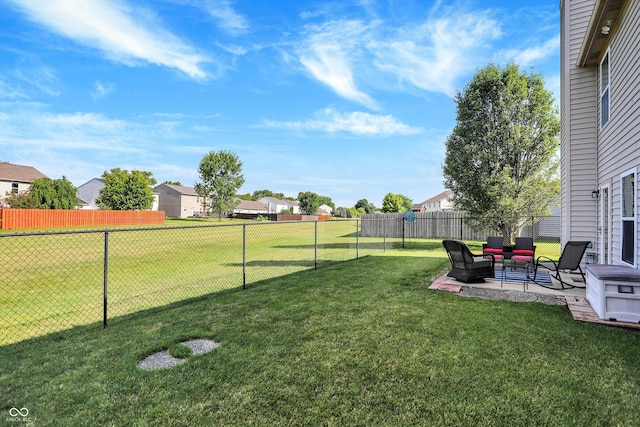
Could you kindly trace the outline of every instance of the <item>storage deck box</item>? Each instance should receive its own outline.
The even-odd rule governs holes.
[[[640,321],[640,270],[627,266],[588,264],[586,268],[586,298],[600,319],[613,320],[636,323]]]

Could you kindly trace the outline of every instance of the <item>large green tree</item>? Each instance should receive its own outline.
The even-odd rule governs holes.
[[[135,170],[129,171],[118,168],[114,168],[109,172],[103,172],[102,177],[105,182],[105,186],[101,188],[96,202],[102,209],[121,210],[147,210],[152,207],[154,199],[152,187],[157,181],[152,176],[151,172]]]
[[[408,198],[408,197],[401,194],[387,193],[383,199],[381,211],[384,213],[397,213],[404,212],[411,209],[413,204],[412,199]]]
[[[319,207],[322,203],[321,198],[317,193],[306,191],[308,192],[300,192],[297,199],[299,203],[301,212],[307,215],[316,215]]]
[[[76,188],[64,176],[60,179],[40,178],[33,181],[30,186],[28,191],[7,195],[5,202],[13,208],[50,209],[73,209],[80,204],[76,194]]]
[[[64,176],[60,179],[56,179],[42,178],[34,180],[29,189],[29,194],[33,201],[36,208],[45,209],[66,209],[64,210],[74,209],[79,203],[76,193],[76,187]]]
[[[200,176],[201,182],[195,184],[195,190],[199,196],[203,197],[203,206],[206,212],[207,207],[217,214],[220,220],[223,213],[229,212],[237,205],[238,201],[236,197],[237,190],[244,184],[245,180],[242,173],[242,163],[239,158],[235,153],[224,150],[219,151],[211,151],[203,156],[199,164],[198,171]]]
[[[369,200],[366,199],[361,199],[353,206],[357,209],[362,208],[366,214],[374,214],[376,210],[376,208],[374,204],[367,201]]]
[[[503,68],[490,64],[478,71],[469,84],[456,95],[457,113],[456,125],[446,142],[446,155],[443,167],[444,183],[447,188],[453,191],[455,208],[466,211],[473,219],[472,226],[500,231],[506,241],[511,241],[517,235],[527,219],[538,218],[549,214],[549,207],[559,194],[558,164],[556,154],[558,145],[559,121],[551,93],[545,89],[541,75],[523,73],[512,63]]]

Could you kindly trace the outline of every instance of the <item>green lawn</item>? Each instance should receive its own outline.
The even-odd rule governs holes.
[[[465,298],[446,292],[429,291],[426,287],[446,270],[447,261],[438,241],[430,241],[411,249],[393,251],[254,283],[248,290],[232,289],[114,319],[106,330],[96,323],[0,347],[0,412],[6,415],[10,408],[29,408],[29,417],[40,425],[360,425],[546,425],[639,425],[640,335],[632,331],[573,321],[566,307]],[[173,368],[151,372],[138,370],[136,363],[147,355],[190,338],[213,338],[221,344],[211,353],[189,357],[186,363]]]
[[[69,234],[49,233],[38,235],[0,236],[0,282],[3,286],[0,302],[0,345],[76,326],[100,321],[103,317],[104,261],[105,244],[108,248],[107,288],[108,292],[108,317],[112,318],[145,309],[241,286],[266,279],[294,273],[314,267],[321,266],[383,251],[383,240],[379,238],[358,239],[359,250],[356,254],[356,223],[352,221],[332,221],[324,223],[252,223],[242,227],[238,221],[173,220],[171,224],[186,227],[143,230],[133,227],[120,231],[110,231],[106,240],[104,230]],[[315,250],[315,226],[318,230],[317,254]],[[243,256],[247,266],[243,271]],[[388,248],[396,244],[390,240]],[[247,244],[243,255],[243,241]],[[205,224],[210,227],[192,227]]]

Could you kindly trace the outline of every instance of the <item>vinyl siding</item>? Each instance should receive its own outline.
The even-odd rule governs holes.
[[[562,243],[572,240],[585,240],[596,241],[597,225],[597,204],[590,194],[597,186],[597,98],[597,70],[591,68],[578,68],[576,64],[593,9],[595,0],[564,0],[561,6],[562,23],[561,46],[561,93],[561,179],[562,183],[561,200]]]
[[[598,168],[600,184],[611,183],[612,195],[612,259],[615,264],[621,263],[621,234],[620,211],[621,207],[620,186],[620,174],[640,165],[640,51],[638,47],[640,43],[640,2],[631,1],[615,24],[615,30],[612,34],[609,47],[610,57],[610,121],[598,134]],[[636,244],[636,261],[640,260],[638,244]],[[636,199],[636,212],[639,206]]]

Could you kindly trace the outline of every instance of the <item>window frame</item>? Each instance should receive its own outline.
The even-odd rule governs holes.
[[[604,128],[609,123],[611,116],[611,62],[610,51],[608,48],[599,64],[599,86],[600,128]],[[603,65],[606,61],[606,75],[603,71]],[[606,83],[604,80],[604,76],[606,76]]]
[[[620,176],[620,259],[622,263],[628,264],[636,268],[637,264],[637,220],[638,174],[637,167],[624,172]],[[631,176],[633,185],[631,199],[627,199],[632,203],[631,210],[631,215],[628,215],[628,210],[625,201],[625,178]],[[628,228],[632,223],[632,242],[626,242],[625,237],[625,224]],[[632,250],[631,256],[627,254],[625,248]]]

